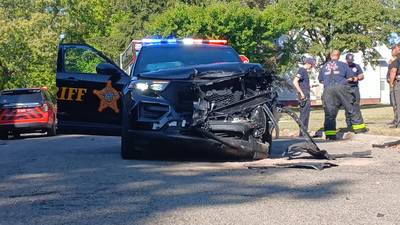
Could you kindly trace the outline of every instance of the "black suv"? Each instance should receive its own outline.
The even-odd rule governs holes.
[[[275,96],[270,89],[271,77],[265,73],[259,64],[253,64],[243,63],[238,54],[232,47],[225,45],[206,44],[202,43],[190,45],[179,43],[170,44],[143,44],[134,67],[131,73],[132,81],[124,91],[123,99],[122,124],[122,139],[121,154],[123,158],[137,158],[149,151],[160,150],[166,152],[178,148],[189,150],[205,151],[211,149],[217,152],[230,153],[240,157],[264,158],[268,156],[272,138],[270,126],[270,120],[267,113],[271,111]]]
[[[73,129],[78,132],[91,131],[95,133],[107,131],[112,134],[121,135],[121,156],[125,159],[138,158],[155,151],[167,153],[180,148],[183,152],[191,151],[229,154],[237,157],[264,158],[268,156],[272,139],[271,112],[274,107],[276,96],[272,89],[272,76],[264,71],[259,64],[244,63],[236,51],[222,41],[184,40],[144,40],[130,74],[126,74],[110,60],[92,47],[84,45],[60,45],[57,72],[59,129]]]

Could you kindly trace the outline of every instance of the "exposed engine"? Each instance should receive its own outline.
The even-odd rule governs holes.
[[[218,70],[215,73],[209,72],[204,76],[200,75],[196,83],[196,89],[198,100],[193,103],[193,126],[197,128],[205,135],[226,145],[233,148],[255,152],[254,158],[265,158],[268,154],[272,138],[271,131],[271,120],[267,113],[271,112],[276,97],[274,92],[271,88],[271,77],[263,71],[253,69],[241,74],[231,74],[225,77]]]

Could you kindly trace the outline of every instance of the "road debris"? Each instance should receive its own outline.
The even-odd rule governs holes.
[[[289,160],[297,159],[302,158],[315,158],[313,157],[305,157],[301,155],[306,152],[308,148],[309,149],[313,148],[313,145],[309,145],[311,144],[307,142],[303,142],[301,143],[297,143],[289,146],[286,152],[285,151],[285,156],[287,156]],[[354,152],[350,153],[336,154],[329,154],[330,159],[333,160],[340,158],[371,158],[372,151],[371,150],[367,150],[367,151]]]
[[[304,153],[304,151],[313,156],[314,158],[319,159],[323,159],[334,160],[334,158],[325,150],[321,150],[314,141],[308,132],[304,127],[302,123],[299,118],[294,111],[290,109],[285,107],[286,108],[278,108],[278,112],[286,113],[288,115],[298,124],[299,128],[305,136],[305,140],[307,144],[307,145],[302,146],[302,149],[296,149]],[[283,153],[283,156],[287,156],[289,151],[289,148],[287,151]],[[293,148],[292,151],[294,150]]]
[[[321,150],[308,132],[304,127],[298,116],[291,109],[287,108],[278,108],[278,112],[286,113],[288,115],[298,124],[299,128],[305,136],[305,142],[299,144],[295,144],[288,147],[286,151],[282,155],[282,157],[288,157],[289,159],[293,159],[299,157],[302,153],[306,153],[310,154],[313,158],[318,159],[334,160],[338,158],[371,158],[371,151],[355,152],[348,154],[330,154],[325,150]]]
[[[385,148],[394,147],[400,145],[400,140],[395,141],[387,142],[386,142],[382,144],[373,144],[372,147],[375,148]]]
[[[255,170],[259,170],[275,168],[295,168],[306,169],[323,170],[326,168],[337,167],[338,165],[333,163],[327,162],[298,162],[294,163],[281,163],[265,166],[248,166],[248,169]]]

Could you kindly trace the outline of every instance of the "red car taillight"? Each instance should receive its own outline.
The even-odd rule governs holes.
[[[248,58],[244,55],[240,55],[240,60],[244,63],[249,63],[250,62]]]

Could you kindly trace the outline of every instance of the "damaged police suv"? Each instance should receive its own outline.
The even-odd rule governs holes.
[[[272,86],[272,76],[258,64],[246,63],[238,53],[223,40],[175,39],[144,39],[136,43],[130,56],[133,60],[127,60],[131,66],[128,74],[100,52],[88,45],[60,44],[57,65],[57,81],[58,127],[61,132],[88,133],[121,135],[121,156],[125,159],[139,158],[156,151],[168,154],[178,148],[181,153],[194,152],[206,155],[227,155],[243,158],[264,158],[268,156],[271,145],[274,120],[272,112],[274,108],[276,96]]]
[[[202,40],[185,39],[181,40],[144,40],[131,73],[131,82],[125,89],[123,95],[122,118],[122,139],[121,154],[124,159],[138,158],[150,151],[168,151],[179,148],[185,151],[206,151],[210,149],[215,152],[226,153],[239,157],[256,158],[264,158],[268,156],[272,141],[271,116],[275,95],[271,88],[272,77],[263,70],[259,64],[243,63],[238,53],[223,40]]]

